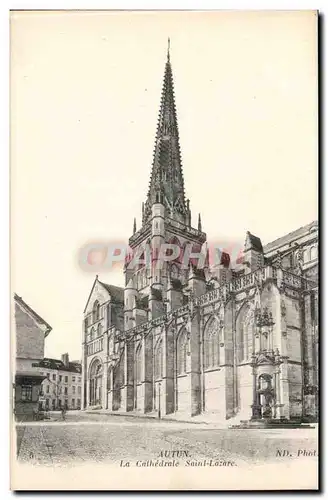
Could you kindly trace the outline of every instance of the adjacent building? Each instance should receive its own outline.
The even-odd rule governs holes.
[[[37,366],[44,359],[44,345],[45,339],[53,328],[19,296],[15,293],[14,298],[16,337],[15,345],[16,349],[16,360],[14,390],[14,412],[17,420],[31,420],[38,409],[39,403],[39,394],[44,377]]]
[[[66,353],[61,356],[61,360],[49,358],[44,358],[39,364],[40,373],[44,376],[41,389],[41,397],[42,409],[47,410],[56,410],[64,408],[71,410],[81,409],[82,393],[82,371],[81,362],[77,361],[69,361],[69,355]]]
[[[159,412],[163,414],[181,413],[193,416],[204,413],[223,419],[275,418],[316,420],[318,413],[318,223],[314,221],[264,246],[259,237],[247,231],[243,256],[236,265],[224,251],[218,264],[211,268],[206,249],[206,235],[203,231],[200,215],[197,228],[192,227],[190,202],[185,195],[174,94],[171,62],[169,53],[167,58],[149,189],[142,211],[142,226],[137,232],[135,222],[129,244],[132,254],[126,261],[124,272],[125,286],[121,288],[107,284],[96,277],[85,308],[83,323],[83,408],[102,407],[112,411]],[[162,265],[159,257],[161,247],[165,242],[180,248],[176,258]],[[131,267],[133,255],[142,255],[151,246],[151,264],[143,262]],[[194,255],[204,254],[204,265],[199,266],[196,258],[190,258],[186,268],[184,256],[190,246]]]

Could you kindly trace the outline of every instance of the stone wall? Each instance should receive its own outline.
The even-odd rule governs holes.
[[[33,319],[15,302],[16,337],[16,357],[20,358],[43,359],[44,355],[44,332],[38,327]]]

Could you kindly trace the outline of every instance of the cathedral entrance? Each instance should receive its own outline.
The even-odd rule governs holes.
[[[89,382],[89,406],[102,405],[102,388],[103,370],[103,366],[99,359],[95,359],[91,365],[90,369]]]

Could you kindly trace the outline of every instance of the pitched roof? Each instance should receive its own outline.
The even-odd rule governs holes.
[[[269,252],[275,248],[278,247],[282,246],[304,236],[310,232],[312,228],[317,228],[318,222],[319,221],[315,220],[308,224],[299,228],[296,230],[289,233],[288,234],[273,241],[264,246],[264,251],[265,253]]]
[[[111,296],[113,302],[117,303],[124,304],[124,288],[107,284],[103,282],[99,281],[98,276],[97,274],[90,292],[83,312],[85,313],[87,308],[94,289],[97,282],[100,283]]]
[[[31,316],[35,319],[35,321],[45,326],[46,328],[45,337],[49,334],[52,329],[52,327],[38,314],[19,296],[15,293],[14,296],[14,300],[19,304],[27,311],[29,312]]]
[[[40,361],[37,365],[39,367],[47,369],[58,370],[76,373],[80,373],[82,372],[82,368],[80,363],[73,362],[69,362],[68,366],[64,366],[66,365],[61,360],[50,358],[44,358],[44,359]]]
[[[124,288],[104,283],[98,280],[99,283],[108,291],[111,296],[113,302],[124,303]]]

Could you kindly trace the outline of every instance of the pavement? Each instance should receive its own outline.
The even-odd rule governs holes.
[[[316,459],[318,444],[317,428],[307,429],[236,429],[218,428],[209,424],[177,421],[169,421],[165,419],[143,418],[97,412],[68,412],[64,422],[58,412],[51,412],[51,421],[46,421],[17,424],[17,456],[19,461],[38,466],[72,466],[90,462],[119,465],[122,458],[133,463],[137,460],[155,460],[163,450],[169,454],[174,450],[184,450],[192,460],[219,459],[238,465],[245,463],[281,462],[282,458],[278,450],[287,450],[291,460]]]

